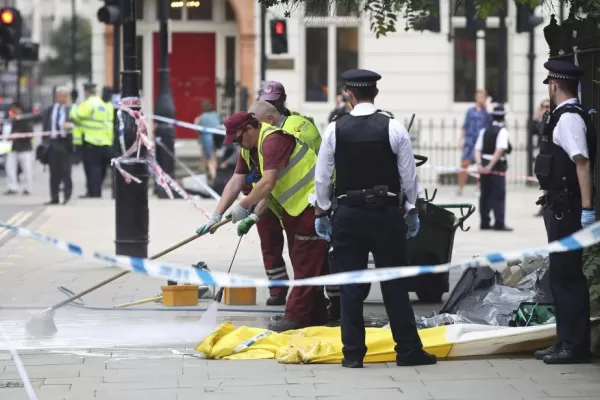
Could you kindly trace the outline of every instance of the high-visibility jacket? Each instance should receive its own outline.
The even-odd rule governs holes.
[[[113,142],[113,127],[112,123],[114,110],[110,107],[97,96],[94,95],[89,97],[80,104],[72,108],[71,115],[75,128],[73,132],[73,143],[81,146],[84,142],[95,146],[110,146]]]
[[[289,109],[286,110],[289,111],[291,117],[292,116],[299,116],[307,119],[311,122],[316,125],[313,118],[312,117],[301,114],[293,110]]]
[[[314,152],[318,154],[322,138],[315,124],[306,117],[294,114],[285,118],[280,128],[296,137],[308,145]]]
[[[270,193],[274,200],[291,216],[299,216],[309,205],[308,196],[315,191],[314,177],[317,155],[308,145],[294,136],[295,140],[295,146],[290,156],[287,166],[279,170],[276,185]],[[264,175],[264,161],[262,153],[262,146],[266,138],[271,134],[275,132],[281,132],[284,134],[292,135],[278,128],[262,123],[259,134],[257,146],[258,150],[258,162],[261,175]],[[249,150],[242,150],[242,154],[247,152],[247,156],[249,159]]]

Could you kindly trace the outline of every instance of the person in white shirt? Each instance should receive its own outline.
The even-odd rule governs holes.
[[[339,116],[329,125],[324,133],[315,170],[316,211],[315,230],[319,236],[331,242],[330,270],[334,273],[367,270],[369,252],[373,254],[376,268],[407,265],[407,239],[418,235],[419,219],[415,206],[419,188],[417,180],[415,160],[407,130],[388,113],[380,112],[373,103],[378,92],[377,85],[380,75],[368,70],[350,70],[341,75],[345,82],[345,90],[353,109],[350,113]],[[380,283],[393,337],[396,344],[396,365],[401,366],[428,365],[437,363],[436,357],[425,352],[417,331],[405,279],[396,279]],[[370,290],[370,284],[349,284],[340,286],[341,308],[341,327],[344,359],[341,366],[349,368],[362,368],[366,352],[363,304]],[[334,170],[336,175],[334,189],[332,183]],[[337,201],[332,214],[332,200]]]
[[[549,242],[561,240],[596,222],[596,213],[593,196],[593,172],[596,159],[597,138],[595,128],[588,113],[583,110],[578,100],[578,84],[584,70],[570,62],[559,60],[550,60],[543,65],[549,72],[544,83],[548,85],[552,113],[548,116],[542,136],[540,151],[536,159],[534,170],[544,194],[536,203],[544,207],[543,216]],[[553,346],[535,353],[536,358],[547,364],[567,364],[590,362],[590,299],[587,279],[583,271],[583,249],[549,254],[549,279],[556,311],[556,325],[557,341]]]
[[[480,192],[479,207],[481,220],[480,225],[480,230],[513,231],[505,225],[506,193],[506,173],[508,165],[506,155],[510,153],[511,149],[508,132],[505,126],[505,113],[504,106],[498,104],[490,114],[492,118],[492,124],[480,132],[475,145],[475,153],[476,163],[479,168],[480,176]],[[490,224],[490,211],[494,212],[494,225]]]

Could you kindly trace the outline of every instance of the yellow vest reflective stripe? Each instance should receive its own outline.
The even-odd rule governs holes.
[[[277,182],[271,193],[273,197],[283,208],[290,216],[297,216],[301,214],[309,204],[308,199],[309,194],[314,193],[314,177],[317,157],[315,152],[309,148],[307,144],[295,137],[295,147],[289,159],[288,165],[284,168],[279,170]],[[276,129],[261,128],[258,141],[258,151],[260,170],[263,175],[264,169],[262,150],[262,146],[266,137],[271,134],[278,131],[287,134],[287,132]]]
[[[284,119],[281,129],[293,135],[308,145],[314,152],[318,154],[322,139],[320,134],[314,123],[313,123],[305,117],[298,115],[292,115]]]
[[[73,109],[71,114],[76,129],[74,132],[74,144],[81,144],[84,142],[97,146],[112,146],[113,132],[112,122],[114,109],[110,107],[97,96],[91,96]]]
[[[265,200],[270,210],[279,218],[281,224],[281,220],[283,209],[277,202],[270,194]],[[240,154],[248,166],[248,170],[252,171],[252,167],[250,157],[250,151],[242,148]],[[267,124],[261,124],[261,131],[268,130],[272,131],[277,128],[271,126]],[[257,183],[252,183],[253,188]]]

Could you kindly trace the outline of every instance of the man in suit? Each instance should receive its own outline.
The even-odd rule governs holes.
[[[72,129],[73,125],[69,116],[71,107],[70,95],[69,90],[65,87],[57,87],[55,95],[55,103],[51,106],[42,111],[41,116],[44,131],[51,132],[49,136],[44,137],[45,142],[48,146],[48,161],[50,172],[50,189],[51,199],[45,205],[54,205],[59,204],[59,187],[62,182],[64,194],[63,204],[69,203],[72,193],[72,182],[71,173],[73,145]]]

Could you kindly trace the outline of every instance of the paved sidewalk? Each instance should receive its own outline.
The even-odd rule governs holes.
[[[598,399],[600,391],[600,365],[549,367],[529,357],[496,357],[485,360],[446,361],[426,368],[399,368],[392,364],[372,364],[361,370],[342,369],[339,365],[282,365],[272,360],[256,361],[214,361],[198,358],[193,347],[211,327],[198,324],[199,312],[93,311],[68,308],[57,313],[56,320],[59,331],[55,339],[43,341],[26,338],[22,328],[29,315],[25,311],[0,309],[1,325],[13,343],[19,347],[28,373],[41,400],[75,399],[160,400],[267,398],[320,399],[336,398],[362,399],[370,395],[377,399],[524,399],[557,398]],[[56,288],[59,284],[78,291],[121,271],[98,263],[83,261],[38,242],[13,237],[0,251],[0,305],[48,305],[64,298]],[[76,243],[87,249],[114,253],[114,205],[110,199],[97,200],[76,200],[70,206],[47,208],[29,225],[30,229]],[[478,214],[469,218],[470,231],[456,233],[454,261],[487,252],[513,250],[546,243],[542,220],[533,217],[538,191],[512,188],[509,193],[508,222],[516,229],[513,233],[478,231]],[[173,201],[152,199],[150,203],[150,254],[192,235],[203,219],[202,215],[183,200]],[[165,261],[189,264],[203,260],[212,270],[227,271],[238,238],[232,228],[223,228],[216,233],[200,239],[164,257]],[[95,306],[108,306],[157,295],[163,282],[138,275],[131,274],[85,297],[85,304]],[[235,273],[256,276],[264,275],[257,234],[254,229],[242,242],[233,269]],[[0,352],[0,400],[27,399],[23,388],[13,386],[20,380],[9,354]],[[218,321],[231,320],[238,325],[265,326],[270,314],[221,314]],[[477,202],[475,197],[453,198],[451,190],[443,188],[434,202]],[[416,313],[425,314],[440,307],[415,304]],[[381,300],[377,285],[373,285],[370,301]],[[259,289],[258,305],[263,305],[268,291]],[[211,212],[216,203],[206,200],[201,204]],[[454,282],[460,274],[457,270],[451,275]]]

